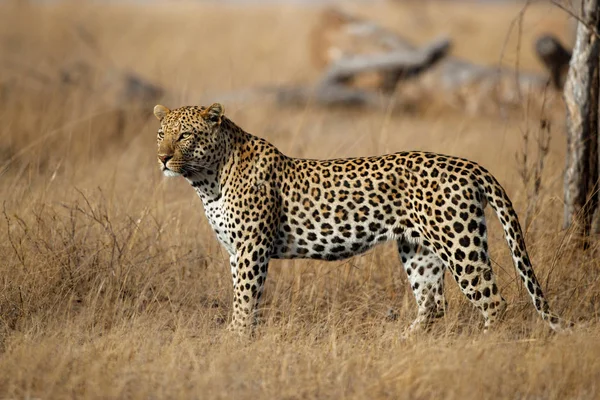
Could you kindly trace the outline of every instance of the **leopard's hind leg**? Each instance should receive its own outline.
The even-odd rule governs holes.
[[[463,293],[474,306],[479,309],[483,316],[486,330],[502,316],[506,308],[506,302],[500,294],[491,265],[488,251],[486,222],[483,207],[480,205],[466,220],[454,222],[453,227],[456,240],[451,242],[431,241],[436,254],[443,259]]]
[[[397,244],[401,259],[418,306],[418,313],[416,318],[409,327],[408,331],[413,332],[426,327],[433,321],[445,315],[446,301],[444,295],[444,278],[445,266],[441,259],[432,252],[423,247],[411,242],[404,240],[399,240]]]

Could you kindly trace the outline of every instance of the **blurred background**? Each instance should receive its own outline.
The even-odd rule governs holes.
[[[570,52],[574,39],[575,22],[561,7],[546,1],[224,1],[11,1],[0,2],[0,311],[0,397],[73,397],[126,398],[206,397],[371,398],[485,398],[482,393],[519,398],[596,397],[599,370],[597,321],[600,308],[599,260],[574,248],[569,232],[562,231],[562,175],[565,153],[564,105],[560,99],[565,69],[559,52],[544,62],[544,51],[558,43]],[[180,179],[164,179],[157,167],[155,106],[205,105],[221,101],[228,117],[251,133],[267,139],[289,156],[312,158],[363,156],[406,150],[428,150],[474,159],[494,173],[512,198],[526,230],[530,254],[551,303],[558,312],[586,327],[574,337],[549,339],[513,269],[498,223],[490,217],[490,249],[502,292],[510,304],[505,323],[492,338],[480,336],[480,318],[448,278],[449,315],[430,334],[409,343],[400,341],[400,333],[416,315],[416,306],[392,244],[344,262],[272,261],[269,272],[260,335],[246,348],[222,336],[230,310],[231,290],[227,255],[215,239],[193,189]],[[383,53],[404,60],[383,71],[376,68]],[[346,61],[360,59],[367,67],[350,74]],[[512,343],[509,348],[489,344]]]

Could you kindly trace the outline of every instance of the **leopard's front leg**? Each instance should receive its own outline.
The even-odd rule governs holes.
[[[263,292],[269,262],[275,241],[275,236],[278,229],[280,199],[276,192],[269,190],[268,184],[252,185],[250,192],[253,198],[244,203],[245,209],[240,220],[237,236],[236,251],[231,263],[234,283],[233,294],[233,314],[228,330],[242,334],[248,334],[256,322],[258,305]]]
[[[233,315],[228,330],[241,334],[245,334],[249,332],[256,323],[259,301],[262,295],[267,274],[268,268],[269,256],[271,249],[266,245],[266,240],[245,244],[242,249],[236,256],[236,273],[233,297]]]

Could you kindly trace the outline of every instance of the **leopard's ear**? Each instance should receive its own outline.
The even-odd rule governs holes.
[[[222,118],[224,114],[224,107],[218,103],[214,103],[203,111],[201,115],[202,115],[205,120],[212,123],[216,126],[220,125]]]
[[[162,120],[170,111],[167,107],[160,105],[156,105],[154,108],[154,114],[159,121],[163,121]]]

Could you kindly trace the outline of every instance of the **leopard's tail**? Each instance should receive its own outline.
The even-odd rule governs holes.
[[[484,172],[476,178],[481,192],[496,214],[503,228],[505,238],[511,253],[514,265],[524,284],[537,311],[543,320],[547,322],[554,331],[563,331],[571,325],[565,322],[556,314],[552,312],[535,275],[526,247],[523,233],[518,218],[511,201],[503,188],[491,173],[480,167]]]

